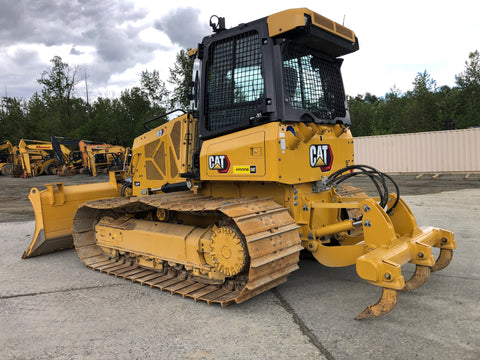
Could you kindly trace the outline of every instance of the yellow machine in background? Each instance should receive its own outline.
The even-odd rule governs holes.
[[[16,166],[21,174],[16,174],[19,176],[32,177],[45,174],[47,175],[60,174],[65,174],[69,171],[73,173],[76,166],[76,161],[72,158],[75,152],[57,140],[62,138],[57,138],[53,137],[51,142],[35,140],[21,139],[18,146],[18,151],[14,159],[14,166]]]
[[[16,164],[22,171],[24,177],[32,177],[44,174],[46,169],[49,164],[54,164],[55,160],[51,153],[53,149],[50,142],[35,140],[21,139],[18,146],[18,154]]]
[[[82,140],[79,144],[80,151],[82,155],[83,167],[83,171],[95,177],[100,173],[115,170],[119,170],[123,168],[123,165],[126,158],[126,154],[127,150],[122,146],[106,144],[97,144],[86,142]]]
[[[5,140],[0,146],[0,174],[7,176],[13,174],[13,166],[15,153],[17,152],[17,147],[12,145],[12,144],[9,140]]]
[[[190,55],[195,58],[191,111],[145,133],[134,141],[130,165],[126,171],[112,172],[108,183],[64,187],[61,183],[48,185],[46,190],[31,189],[30,197],[36,216],[35,236],[23,258],[34,256],[74,246],[81,260],[91,268],[209,303],[239,303],[281,284],[297,269],[301,250],[309,251],[321,264],[334,267],[356,265],[358,276],[384,289],[378,304],[368,306],[356,319],[370,318],[388,313],[396,304],[399,291],[414,289],[424,284],[430,273],[448,266],[456,245],[452,232],[432,227],[419,228],[411,211],[399,195],[398,188],[390,177],[368,166],[354,164],[354,143],[349,129],[350,119],[340,71],[343,56],[358,50],[358,41],[353,31],[305,8],[285,11],[227,30],[222,19],[212,25],[215,33],[206,37]],[[346,184],[347,180],[359,175],[368,176],[378,189],[378,197],[370,198],[362,191]],[[408,262],[417,265],[412,279],[404,280],[401,267]],[[440,248],[440,256],[435,261],[432,247]]]

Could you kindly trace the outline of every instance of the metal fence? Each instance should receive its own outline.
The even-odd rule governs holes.
[[[369,165],[374,167],[381,171],[389,173],[447,173],[460,172],[465,173],[480,172],[480,127],[470,129],[401,134],[378,136],[358,137],[354,139],[355,163]]]

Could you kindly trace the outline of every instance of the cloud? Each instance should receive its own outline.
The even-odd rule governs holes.
[[[216,0],[201,3],[196,0],[169,1],[130,0],[0,0],[0,90],[8,88],[9,96],[29,98],[39,87],[35,79],[51,67],[49,60],[57,55],[70,65],[85,66],[89,77],[89,87],[103,93],[120,93],[118,78],[127,87],[138,85],[141,69],[158,70],[165,81],[169,75],[168,68],[174,64],[176,54],[180,49],[195,48],[204,36],[212,33],[207,20],[214,14],[226,17],[227,28],[244,22],[248,22],[291,7],[291,1],[278,0],[273,3],[245,0],[236,7],[227,2]],[[319,5],[317,0],[305,0],[302,5],[340,23],[346,14],[345,25],[354,30],[360,39],[360,51],[348,56],[342,67],[348,94],[371,92],[381,96],[395,84],[404,91],[411,89],[413,80],[417,72],[429,71],[439,85],[454,85],[454,75],[462,71],[469,52],[476,50],[475,43],[468,40],[478,38],[480,28],[477,12],[464,10],[471,7],[466,0],[434,6],[429,2],[408,0],[401,6],[376,0],[373,5],[365,7],[363,2],[348,0]]]
[[[40,86],[37,84],[36,79],[40,78],[41,70],[44,65],[37,51],[28,47],[24,48],[18,47],[12,47],[7,53],[6,49],[0,49],[1,68],[6,70],[0,73],[1,79],[0,85],[2,90],[2,96],[4,96],[4,90],[8,96],[26,98],[31,96],[34,91],[40,90]]]
[[[73,46],[70,51],[70,54],[73,55],[81,55],[85,53],[83,52],[82,52],[76,49],[75,46]]]
[[[163,32],[168,36],[172,43],[176,44],[185,49],[190,48],[195,48],[205,34],[211,33],[211,31],[207,24],[200,20],[199,15],[199,9],[191,7],[175,9],[154,23],[154,28]]]
[[[34,80],[44,70],[49,68],[48,60],[57,54],[64,59],[69,56],[79,56],[85,54],[80,50],[84,47],[92,48],[89,64],[79,64],[94,68],[89,71],[99,77],[92,77],[92,86],[105,87],[112,74],[121,73],[139,64],[146,64],[152,59],[156,50],[168,49],[167,47],[142,40],[140,33],[146,28],[152,26],[152,20],[147,20],[148,11],[137,7],[131,0],[106,0],[102,1],[80,0],[75,1],[49,0],[0,0],[0,51],[7,56],[0,59],[0,68],[6,69],[6,63],[15,63],[14,49],[28,48],[38,61]],[[0,75],[0,86],[8,86],[11,90],[12,96],[28,96],[32,94],[25,94],[22,87],[21,94],[15,94],[15,82],[11,82],[11,76]],[[62,53],[51,53],[57,49],[64,49]],[[31,80],[33,74],[28,74]],[[48,53],[49,59],[44,58]]]
[[[87,45],[90,39],[85,34],[91,32],[95,32],[104,28],[114,28],[121,24],[141,20],[147,15],[147,11],[136,9],[133,2],[127,1],[92,1],[88,0],[78,1],[46,0],[20,0],[16,1],[0,0],[2,10],[0,20],[3,25],[0,28],[0,43],[5,44],[11,44],[12,42],[41,43],[48,46],[74,43],[82,45]]]

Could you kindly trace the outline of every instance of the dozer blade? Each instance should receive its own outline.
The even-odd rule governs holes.
[[[29,199],[33,207],[35,215],[35,232],[31,243],[22,256],[23,259],[31,257],[68,249],[73,247],[72,229],[73,219],[76,211],[79,205],[91,200],[119,197],[120,195],[115,179],[109,182],[79,185],[64,186],[63,183],[50,184],[46,184],[46,190],[40,191],[36,188],[32,188],[30,192]]]

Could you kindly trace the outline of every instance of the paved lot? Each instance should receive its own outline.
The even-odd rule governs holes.
[[[437,193],[403,196],[415,214],[420,225],[435,225],[454,231],[459,247],[450,266],[432,275],[428,284],[412,293],[401,294],[398,305],[392,313],[372,321],[355,321],[354,317],[367,305],[378,300],[381,290],[360,280],[353,267],[337,269],[326,268],[312,260],[304,259],[300,262],[301,269],[290,276],[288,282],[245,303],[224,308],[199,303],[90,270],[81,263],[73,250],[66,251],[25,260],[20,258],[30,242],[34,227],[34,221],[0,222],[0,359],[285,359],[480,359],[480,272],[479,257],[480,182],[474,183],[454,191],[448,191],[448,182]]]

